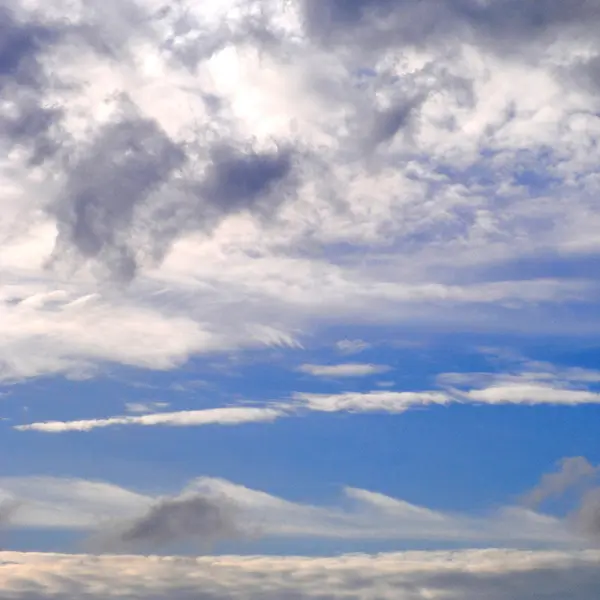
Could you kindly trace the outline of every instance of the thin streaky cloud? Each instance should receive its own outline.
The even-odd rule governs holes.
[[[86,432],[98,428],[128,425],[149,426],[199,426],[215,424],[220,425],[237,425],[246,423],[270,422],[282,416],[282,412],[272,408],[232,407],[150,414],[138,416],[123,416],[100,419],[96,419],[69,421],[48,421],[16,426],[15,429],[22,431],[39,431],[49,433],[59,433],[71,431]]]
[[[359,353],[371,348],[371,344],[363,340],[359,339],[343,339],[336,342],[335,346],[339,352],[346,354],[352,354]]]
[[[299,371],[317,377],[331,378],[342,377],[360,377],[385,373],[391,370],[391,366],[366,363],[344,363],[333,365],[303,364],[299,367]]]

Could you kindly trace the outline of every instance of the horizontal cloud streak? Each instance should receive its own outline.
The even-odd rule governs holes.
[[[432,405],[444,405],[451,402],[452,398],[445,393],[432,391],[416,392],[373,391],[364,393],[356,392],[348,392],[337,394],[322,394],[296,393],[293,397],[309,410],[320,412],[383,412],[398,413],[403,412],[415,406]]]
[[[62,422],[54,421],[35,423],[15,427],[15,429],[23,431],[32,430],[50,433],[59,433],[69,431],[88,431],[98,428],[126,425],[151,426],[199,426],[215,424],[222,425],[237,425],[245,423],[272,422],[283,414],[279,410],[268,408],[236,407],[219,408],[190,411],[167,412],[136,416],[125,416],[102,419],[94,419]]]
[[[416,407],[448,406],[454,404],[491,405],[540,405],[571,406],[600,404],[600,393],[588,388],[598,384],[599,375],[596,371],[581,369],[563,369],[552,365],[525,361],[517,371],[504,373],[442,373],[436,377],[438,389],[411,391],[384,390],[360,391],[347,391],[328,393],[294,392],[288,398],[252,406],[236,405],[202,410],[154,413],[72,421],[53,421],[32,423],[14,426],[19,431],[30,430],[51,433],[60,433],[70,431],[89,431],[93,429],[116,426],[160,426],[241,425],[245,423],[271,423],[286,417],[298,417],[309,412],[332,413],[361,413],[374,412],[399,414]],[[302,365],[301,371],[319,377],[355,377],[382,372],[383,366],[379,365],[349,363],[340,365]]]
[[[180,492],[170,496],[154,497],[137,493],[106,483],[55,478],[23,478],[0,478],[0,493],[19,501],[22,507],[13,523],[14,527],[58,528],[90,531],[103,548],[124,549],[139,546],[158,547],[182,541],[194,542],[200,546],[217,540],[251,537],[294,540],[302,539],[383,541],[389,540],[450,542],[463,545],[477,543],[569,546],[586,543],[564,520],[527,509],[512,506],[496,507],[482,514],[451,513],[420,506],[373,491],[346,487],[340,499],[327,505],[296,502],[219,478],[203,477],[193,480]]]
[[[306,364],[300,366],[299,370],[304,373],[317,377],[360,377],[384,373],[391,370],[390,366],[373,364],[357,363],[343,363],[345,364],[328,365]]]

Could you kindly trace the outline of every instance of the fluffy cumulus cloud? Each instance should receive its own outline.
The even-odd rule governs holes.
[[[587,267],[599,253],[597,197],[599,48],[596,34],[600,13],[595,2],[546,0],[525,5],[512,0],[393,2],[385,0],[282,0],[162,3],[158,0],[114,2],[4,0],[0,6],[0,156],[0,328],[0,379],[10,381],[59,372],[82,378],[112,363],[167,370],[198,354],[261,345],[297,345],[305,333],[327,321],[444,324],[469,329],[506,327],[587,333],[599,330],[596,320],[583,322],[576,311],[560,312],[559,303],[592,304],[598,296],[597,273]],[[363,346],[340,344],[343,353]]]
[[[483,597],[498,600],[524,600],[536,597],[554,599],[591,600],[596,597],[600,579],[597,552],[530,552],[486,550],[458,552],[414,552],[393,554],[340,556],[335,558],[261,557],[176,558],[166,557],[65,555],[6,552],[0,553],[1,592],[3,597],[12,600],[29,600],[83,598],[94,600],[102,598],[199,600],[320,599],[344,598],[350,600],[377,598],[384,600],[478,600]]]

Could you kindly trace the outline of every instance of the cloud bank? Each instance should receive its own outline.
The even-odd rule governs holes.
[[[523,600],[534,597],[592,600],[596,595],[599,582],[598,562],[600,558],[597,552],[526,552],[490,549],[464,552],[414,552],[393,554],[340,556],[335,558],[271,557],[240,557],[196,558],[70,555],[0,552],[1,593],[12,600],[64,599],[85,597],[93,600],[103,598],[202,600],[240,599],[247,600],[293,598],[298,600],[343,598],[356,600],[368,597],[377,597],[383,600],[424,600],[437,597],[453,600],[478,600],[483,597],[498,600]]]
[[[339,500],[328,505],[298,503],[219,478],[203,477],[194,480],[178,493],[166,496],[145,495],[107,483],[55,478],[0,478],[0,495],[20,502],[21,506],[12,523],[12,527],[88,531],[94,547],[105,550],[163,549],[184,541],[205,549],[213,543],[225,540],[262,539],[368,540],[449,542],[461,545],[497,544],[522,547],[569,547],[586,545],[589,541],[562,519],[519,506],[498,507],[480,515],[454,514],[419,506],[369,490],[345,487]]]
[[[426,329],[596,334],[600,323],[588,310],[563,310],[565,305],[588,309],[598,302],[598,274],[588,267],[598,258],[598,69],[600,50],[595,33],[600,17],[594,2],[545,0],[523,7],[510,0],[483,3],[472,0],[408,2],[309,0],[162,5],[154,0],[127,0],[118,11],[112,1],[97,7],[84,0],[40,2],[9,1],[1,9],[0,84],[4,101],[0,127],[0,181],[1,201],[0,380],[8,382],[52,374],[87,376],[114,363],[153,369],[173,369],[195,355],[268,345],[293,345],[328,323],[407,324]]]

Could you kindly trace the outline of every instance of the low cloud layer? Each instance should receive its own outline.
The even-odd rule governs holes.
[[[489,549],[463,552],[412,552],[371,556],[358,554],[333,558],[265,557],[174,558],[166,557],[65,555],[6,552],[0,554],[0,594],[12,600],[31,600],[85,598],[92,600],[110,598],[126,598],[130,600],[226,600],[279,600],[283,598],[298,600],[344,598],[350,600],[375,597],[385,600],[425,600],[438,597],[453,600],[528,600],[536,597],[552,599],[595,600],[600,583],[599,554],[595,552],[524,552]]]
[[[562,519],[518,506],[495,507],[482,514],[450,513],[417,505],[370,490],[346,487],[336,502],[327,505],[296,502],[222,479],[203,477],[191,481],[183,490],[170,496],[152,497],[106,483],[54,478],[0,478],[0,492],[22,502],[22,507],[12,525],[18,529],[34,528],[90,532],[92,547],[105,551],[159,550],[183,544],[204,551],[214,543],[226,540],[264,539],[362,541],[389,541],[450,543],[465,546],[489,544],[523,547],[569,547],[586,545],[587,539]]]

